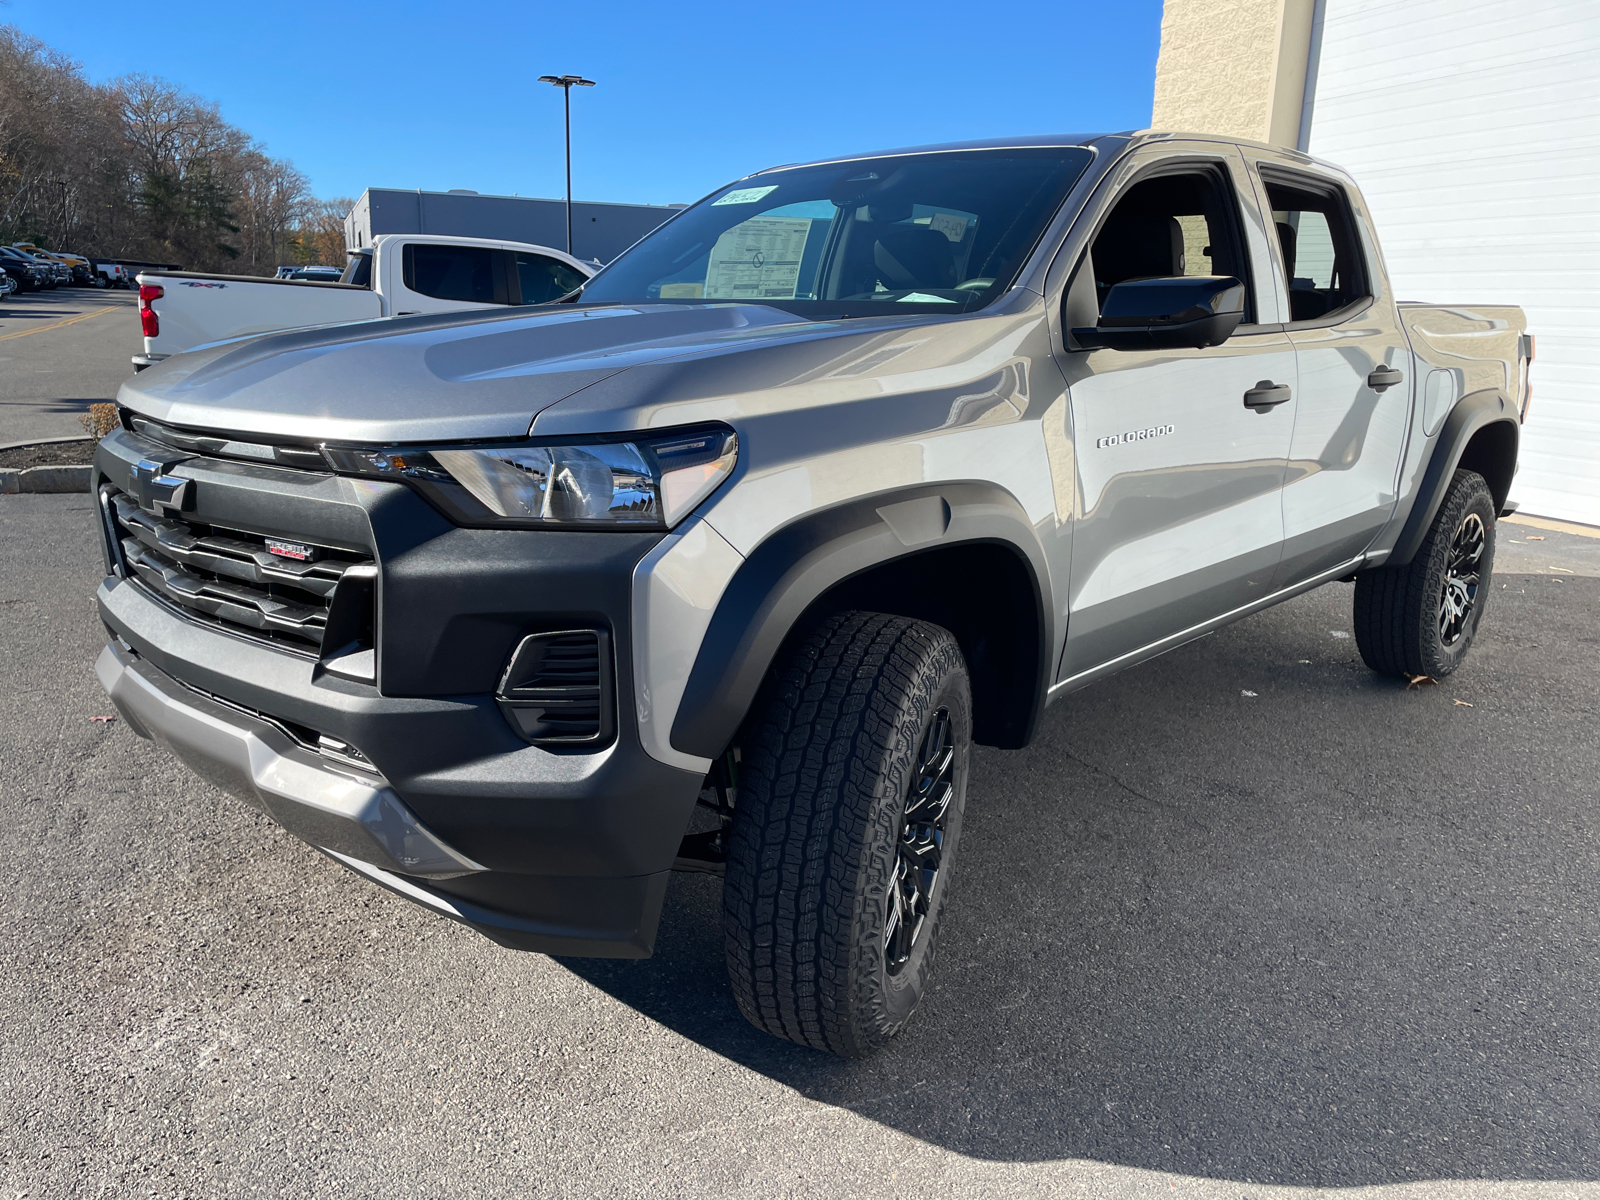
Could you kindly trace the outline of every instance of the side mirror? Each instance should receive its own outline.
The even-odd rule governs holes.
[[[1097,327],[1072,330],[1074,339],[1083,349],[1150,350],[1210,347],[1224,343],[1243,319],[1245,296],[1244,284],[1234,276],[1152,277],[1115,284],[1107,293]]]

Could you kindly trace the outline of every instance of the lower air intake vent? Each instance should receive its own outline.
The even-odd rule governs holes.
[[[596,630],[568,630],[534,634],[524,638],[512,656],[496,694],[503,712],[518,733],[534,745],[596,749],[611,742],[615,727],[611,655],[607,632]]]

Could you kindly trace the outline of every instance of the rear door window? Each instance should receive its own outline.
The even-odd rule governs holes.
[[[413,292],[438,299],[488,305],[507,302],[503,278],[495,269],[495,252],[488,247],[414,243],[405,245],[403,253],[403,277],[405,286]]]
[[[520,303],[525,305],[553,302],[582,286],[586,279],[584,275],[567,264],[550,257],[526,252],[514,252],[513,257],[514,270],[520,290]]]
[[[1339,186],[1267,167],[1261,171],[1276,229],[1287,282],[1292,321],[1322,321],[1371,295],[1369,276],[1347,197]]]

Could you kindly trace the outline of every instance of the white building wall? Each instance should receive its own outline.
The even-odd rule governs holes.
[[[1308,151],[1351,170],[1372,207],[1387,264],[1401,298],[1441,302],[1520,304],[1537,339],[1533,408],[1523,436],[1520,473],[1512,494],[1526,512],[1600,525],[1600,0],[1325,0],[1318,55],[1314,40]]]

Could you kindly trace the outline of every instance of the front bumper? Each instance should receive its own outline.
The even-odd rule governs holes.
[[[180,685],[114,640],[105,647],[96,663],[97,676],[122,717],[137,734],[160,743],[212,783],[255,804],[296,836],[343,859],[354,859],[380,869],[424,878],[445,879],[483,872],[486,868],[438,839],[378,776],[333,767],[320,755],[298,745],[285,728],[224,705]]]
[[[424,820],[385,777],[333,763],[297,742],[281,724],[188,687],[151,664],[119,637],[106,646],[96,665],[97,675],[131,730],[164,746],[208,782],[255,805],[295,835],[370,880],[513,949],[577,956],[632,958],[650,955],[671,866],[701,780],[637,755],[656,769],[650,794],[615,795],[616,778],[515,778],[527,764],[495,764],[478,776],[496,779],[485,795],[463,804],[465,822],[455,821],[448,837]],[[542,852],[529,856],[506,846],[528,844],[531,823],[545,827]],[[472,842],[502,848],[475,858],[455,840],[464,834]],[[661,869],[624,875],[646,861]]]
[[[360,485],[331,476],[194,457],[169,468],[191,481],[192,519],[370,552],[377,564],[376,680],[343,677],[314,653],[294,652],[179,611],[137,580],[110,573],[96,593],[100,614],[114,640],[99,662],[103,680],[131,727],[168,746],[202,776],[267,811],[288,830],[377,882],[512,947],[566,954],[640,958],[650,952],[665,886],[702,783],[701,775],[654,760],[641,745],[634,708],[628,608],[632,567],[654,542],[639,535],[457,530],[402,485]],[[530,746],[509,724],[492,694],[508,657],[526,632],[573,627],[608,628],[615,648],[616,738],[604,749],[578,752]],[[95,480],[130,492],[132,464],[160,449],[120,430],[101,442]],[[325,748],[324,741],[357,750],[365,767]]]

